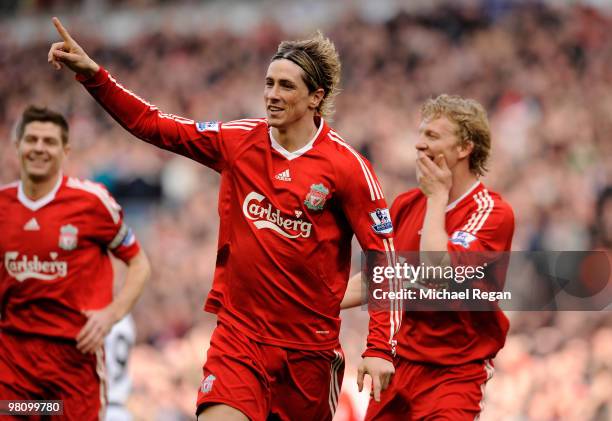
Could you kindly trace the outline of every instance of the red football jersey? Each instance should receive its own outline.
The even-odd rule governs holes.
[[[411,311],[407,310],[404,316],[398,337],[398,355],[411,361],[444,365],[453,365],[494,357],[504,344],[509,325],[508,320],[502,311]],[[514,227],[514,217],[510,205],[503,201],[499,194],[489,190],[480,181],[459,199],[447,207],[446,216],[446,230],[449,236],[448,252],[481,251],[510,251]],[[399,253],[419,250],[421,230],[423,226],[427,197],[417,188],[398,196],[392,205],[391,214],[396,232],[395,237],[396,247]]]
[[[266,119],[246,119],[229,122],[199,122],[163,113],[124,88],[103,69],[90,80],[81,80],[87,89],[118,122],[136,136],[148,142],[198,161],[221,174],[218,208],[220,223],[218,251],[214,281],[205,308],[253,339],[268,344],[306,350],[332,349],[338,345],[340,303],[347,285],[351,258],[351,239],[354,232],[363,249],[390,253],[393,247],[391,221],[382,190],[369,163],[320,119],[315,137],[300,150],[289,152],[276,142]],[[367,354],[383,356],[389,359],[392,351],[392,337],[400,323],[400,311],[375,313],[371,319]]]
[[[113,273],[108,251],[126,262],[138,253],[139,247],[130,229],[124,224],[121,209],[104,188],[99,184],[70,177],[60,176],[54,190],[34,202],[23,193],[21,183],[17,182],[0,188],[0,253],[4,260],[0,273],[0,329],[11,331],[74,339],[87,320],[81,310],[105,308],[112,301]]]

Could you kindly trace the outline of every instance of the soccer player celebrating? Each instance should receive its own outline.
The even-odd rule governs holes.
[[[61,170],[63,162],[70,148],[68,140],[68,124],[62,115],[48,109],[30,106],[24,112],[18,125],[16,142],[21,174],[19,181],[0,188],[0,251],[4,263],[0,269],[0,400],[63,400],[65,418],[69,420],[102,420],[106,400],[103,342],[114,323],[128,313],[140,294],[150,271],[148,261],[123,219],[121,208],[102,186],[92,182],[64,176]],[[125,262],[128,268],[124,286],[113,300],[113,273],[109,252]]]
[[[265,77],[264,95],[267,117],[226,122],[199,122],[163,113],[119,84],[108,72],[93,61],[74,40],[57,19],[53,21],[63,40],[52,45],[47,60],[57,68],[67,65],[99,103],[126,129],[145,141],[196,160],[221,174],[219,201],[220,229],[215,278],[204,309],[217,314],[218,324],[212,336],[197,401],[199,419],[236,420],[266,420],[269,416],[282,419],[331,420],[337,405],[344,367],[338,339],[340,304],[347,285],[350,267],[351,237],[355,234],[363,249],[392,254],[391,224],[383,193],[369,163],[323,121],[330,113],[339,80],[340,64],[334,45],[320,34],[306,41],[284,41],[272,58]],[[371,376],[376,399],[393,374],[394,334],[400,323],[399,311],[372,313],[368,341],[361,370]]]
[[[417,176],[419,187],[398,196],[391,207],[391,215],[396,231],[395,236],[398,252],[417,251],[432,264],[434,259],[431,252],[445,251],[465,255],[469,252],[502,252],[510,250],[514,227],[514,216],[511,208],[498,194],[487,189],[478,178],[485,173],[490,150],[491,136],[485,109],[476,101],[455,96],[441,95],[427,101],[422,107],[422,118],[417,145]],[[387,391],[382,394],[380,402],[370,401],[366,420],[472,420],[478,417],[483,407],[484,384],[492,377],[493,368],[491,360],[504,345],[509,323],[502,310],[491,311],[407,311],[398,334],[398,357],[395,364],[396,372]],[[346,308],[358,305],[361,300],[361,278],[359,274],[351,279],[341,307]]]

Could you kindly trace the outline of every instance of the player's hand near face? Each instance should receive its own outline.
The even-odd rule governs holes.
[[[371,394],[374,398],[376,402],[380,402],[380,393],[387,388],[395,371],[393,363],[385,359],[376,357],[364,357],[359,367],[357,380],[359,392],[363,391],[364,378],[366,374],[369,374],[372,380]]]
[[[60,22],[58,18],[54,17],[52,21],[62,39],[62,42],[57,42],[52,44],[48,54],[48,62],[58,70],[62,68],[62,65],[65,65],[76,73],[87,77],[91,77],[97,73],[99,69],[99,65],[88,56],[83,49],[70,35]]]
[[[419,187],[425,195],[431,198],[438,197],[442,199],[448,200],[448,196],[452,185],[452,174],[447,165],[446,160],[442,154],[436,156],[435,160],[430,159],[427,155],[423,154],[418,157],[416,162],[417,166],[417,176]]]
[[[105,338],[117,320],[116,319],[114,311],[109,307],[99,310],[86,310],[82,312],[88,317],[88,320],[77,336],[77,349],[85,354],[89,353],[93,353],[99,348],[103,346]]]

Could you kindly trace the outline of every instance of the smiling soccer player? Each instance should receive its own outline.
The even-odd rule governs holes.
[[[4,263],[0,269],[0,398],[15,400],[62,400],[64,417],[68,420],[102,420],[106,399],[103,340],[114,324],[127,314],[138,298],[150,273],[148,261],[131,230],[124,222],[121,208],[100,184],[62,175],[62,166],[70,149],[67,122],[61,114],[45,108],[30,106],[25,110],[17,127],[16,143],[21,175],[19,181],[0,188],[0,254]],[[113,273],[109,252],[126,263],[128,268],[124,286],[113,299]]]
[[[514,216],[510,205],[498,194],[488,189],[479,179],[485,173],[491,145],[491,135],[485,110],[478,102],[457,96],[441,95],[424,103],[421,110],[422,117],[416,146],[418,187],[398,196],[391,207],[391,215],[395,228],[396,247],[399,253],[408,252],[413,256],[418,252],[421,260],[434,260],[436,255],[470,255],[478,260],[481,254],[510,251],[514,227]],[[484,385],[493,374],[492,360],[504,345],[509,323],[503,311],[412,311],[408,300],[402,326],[398,335],[398,357],[395,364],[396,372],[387,391],[382,394],[380,402],[370,400],[366,420],[475,420],[482,410]],[[361,280],[359,275],[351,279],[342,307],[347,308],[361,304]],[[469,290],[454,292],[444,290],[420,290],[421,297],[428,299],[465,299]],[[496,265],[486,281],[504,279],[505,265]],[[439,262],[427,262],[437,269]],[[423,262],[409,262],[416,266]]]

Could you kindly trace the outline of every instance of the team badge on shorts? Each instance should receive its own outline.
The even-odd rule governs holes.
[[[329,191],[322,183],[311,185],[309,193],[306,196],[304,203],[309,209],[313,210],[318,211],[323,209],[329,193]]]
[[[202,381],[201,386],[201,392],[205,394],[209,393],[212,390],[213,384],[216,379],[217,378],[213,375],[211,374],[208,376]]]
[[[78,228],[70,224],[61,227],[60,230],[59,243],[59,247],[65,250],[73,250],[77,247],[78,235]]]

